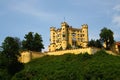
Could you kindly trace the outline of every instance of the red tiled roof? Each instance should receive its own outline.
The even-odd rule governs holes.
[[[115,45],[119,45],[120,47],[120,41],[115,43],[117,44]]]

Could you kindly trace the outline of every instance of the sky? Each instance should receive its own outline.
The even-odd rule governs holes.
[[[53,27],[60,28],[61,26],[61,22],[62,22],[66,21],[69,25],[74,27],[77,28],[81,28],[81,25],[84,24],[88,24],[89,30],[89,40],[94,39],[99,39],[100,30],[105,27],[112,30],[114,33],[114,38],[116,41],[120,41],[120,0],[0,0],[0,45],[2,45],[2,43],[7,36],[15,37],[19,37],[21,41],[24,39],[25,34],[26,34],[31,31],[31,32],[38,33],[42,36],[44,47],[45,45],[45,49],[43,50],[47,50],[49,44],[50,44],[49,40],[50,36],[50,27],[55,26]]]

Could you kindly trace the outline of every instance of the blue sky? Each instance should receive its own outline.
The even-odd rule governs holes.
[[[50,31],[49,30],[51,26],[53,26],[59,28],[62,21],[63,22],[64,21],[64,17],[65,17],[65,21],[71,26],[78,28],[80,28],[82,24],[88,24],[89,28],[89,40],[92,39],[98,39],[99,37],[100,30],[104,27],[106,27],[110,29],[114,32],[114,37],[116,41],[120,41],[120,0],[0,0],[0,44],[2,43],[5,38],[5,37],[10,36],[15,37],[19,37],[22,41],[24,38],[25,34],[26,34],[31,31],[36,33],[36,32],[42,35],[43,41],[44,44],[46,48],[45,50],[47,50],[47,46],[49,45],[49,35]]]

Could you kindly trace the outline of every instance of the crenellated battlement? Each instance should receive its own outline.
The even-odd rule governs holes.
[[[55,31],[57,29],[54,27],[50,27],[50,31]]]
[[[61,26],[65,26],[68,27],[70,26],[66,23],[68,22],[63,22],[62,21]]]
[[[83,24],[82,27],[83,28],[88,29],[88,25],[87,24]]]

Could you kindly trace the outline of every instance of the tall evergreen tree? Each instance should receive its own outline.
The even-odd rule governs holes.
[[[41,37],[42,36],[37,33],[35,33],[34,38],[34,51],[40,51],[41,53],[41,49],[44,49],[44,47],[42,43],[43,41]]]
[[[33,50],[33,46],[34,48],[33,43],[34,37],[33,36],[33,32],[28,32],[30,33],[26,34],[24,38],[26,39],[22,41],[22,45],[23,49],[29,50]]]
[[[23,39],[22,46],[23,44],[23,49],[27,50],[36,51],[40,51],[41,53],[42,49],[44,49],[44,45],[42,43],[43,41],[41,35],[40,35],[37,33],[36,32],[34,36],[33,32],[28,32],[30,33],[26,34],[24,38],[26,39],[24,41]]]

